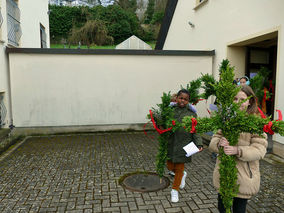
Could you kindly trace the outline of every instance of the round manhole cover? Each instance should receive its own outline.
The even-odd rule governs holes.
[[[170,183],[169,179],[165,177],[160,178],[156,173],[147,172],[143,172],[139,173],[135,172],[137,173],[133,173],[125,175],[124,175],[120,181],[120,184],[125,188],[131,191],[146,192],[152,192],[160,190],[168,187]]]

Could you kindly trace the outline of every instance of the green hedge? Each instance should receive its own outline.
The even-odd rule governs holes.
[[[52,43],[56,43],[60,42],[62,38],[67,39],[70,35],[70,33],[73,27],[81,27],[85,24],[87,20],[100,20],[104,22],[108,32],[108,35],[114,37],[114,43],[117,44],[121,42],[131,36],[135,35],[139,37],[143,40],[153,40],[153,37],[149,36],[140,26],[139,21],[135,13],[131,11],[123,9],[118,5],[111,5],[107,7],[97,6],[92,8],[84,7],[74,7],[60,6],[50,5],[49,7],[51,11],[49,18],[50,20],[50,32]]]

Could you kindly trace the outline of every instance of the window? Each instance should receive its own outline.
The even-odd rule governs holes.
[[[41,23],[40,25],[40,36],[41,48],[47,48],[46,39],[46,35],[45,28]]]
[[[7,20],[8,40],[8,44],[15,46],[19,46],[19,42],[22,34],[20,22],[20,11],[18,6],[17,1],[11,0],[6,0],[7,6]]]
[[[192,9],[196,10],[197,9],[206,3],[208,0],[196,0],[196,6]]]
[[[3,18],[1,10],[1,6],[0,9],[0,29],[3,23]]]
[[[2,38],[2,28],[1,27],[3,23],[3,18],[1,10],[1,6],[0,9],[0,42]]]

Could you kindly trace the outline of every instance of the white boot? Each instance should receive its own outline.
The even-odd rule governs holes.
[[[175,173],[173,171],[169,171],[169,173],[168,174],[172,176],[175,176]]]
[[[185,181],[187,174],[185,170],[182,178],[181,183],[179,188],[182,189],[185,187]]]
[[[175,203],[179,201],[178,195],[178,191],[174,189],[172,189],[171,192],[171,202],[174,202]]]

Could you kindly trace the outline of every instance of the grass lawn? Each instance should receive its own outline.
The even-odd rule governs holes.
[[[110,46],[91,46],[90,49],[115,49],[116,45],[112,45]],[[62,44],[50,44],[50,48],[64,49],[64,45]],[[155,42],[145,42],[148,44],[153,48],[151,49],[155,49]],[[78,47],[78,45],[72,45],[71,44],[70,49],[77,49]],[[89,48],[85,45],[81,45],[80,49],[87,49]],[[69,49],[69,47],[70,46],[66,45],[66,49]]]
[[[115,45],[110,45],[112,46],[91,46],[90,49],[115,49]],[[57,49],[62,48],[63,50],[64,46],[63,44],[50,44],[50,48],[59,48]],[[78,47],[78,45],[72,45],[71,44],[70,49],[77,49]],[[89,48],[85,45],[81,45],[80,48],[81,49],[87,49]],[[66,49],[69,49],[69,47],[70,46],[66,45]]]

